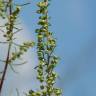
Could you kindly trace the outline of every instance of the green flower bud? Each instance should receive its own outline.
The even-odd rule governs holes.
[[[40,88],[42,91],[44,89],[44,85],[41,85]]]
[[[41,92],[37,91],[39,92],[36,92],[36,96],[41,96]]]
[[[49,4],[46,2],[40,2],[36,5],[39,7],[45,7]]]

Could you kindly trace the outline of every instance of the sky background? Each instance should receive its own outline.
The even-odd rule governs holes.
[[[57,86],[63,89],[63,95],[61,96],[96,96],[96,75],[95,77],[96,71],[96,10],[95,12],[96,6],[96,0],[62,0],[56,1],[58,0],[51,0],[51,5],[49,9],[49,13],[51,17],[51,21],[52,27],[50,28],[54,33],[54,35],[57,39],[57,43],[56,54],[61,58],[60,62],[56,68],[55,70],[59,73],[60,79],[57,80]],[[3,90],[2,96],[8,96],[9,93],[10,95],[11,96],[15,96],[16,94],[16,89],[17,87],[20,92],[21,96],[23,96],[24,92],[28,92],[28,90],[32,88],[32,89],[36,90],[38,87],[38,83],[35,78],[36,73],[33,69],[36,65],[38,61],[37,62],[36,48],[32,48],[34,49],[29,50],[27,54],[25,54],[24,58],[28,59],[28,64],[16,68],[16,69],[19,73],[18,74],[14,74],[10,68],[8,69],[8,73],[6,76],[6,78]],[[34,31],[37,27],[36,23],[38,20],[38,15],[34,12],[37,10],[36,3],[39,0],[27,0],[32,2],[33,3],[23,8],[22,12],[20,15],[20,22],[22,22],[21,28],[22,27],[24,29],[19,36],[17,42],[20,42],[24,40],[36,40],[36,35]],[[22,2],[25,0],[14,0],[17,2]],[[4,52],[2,50],[2,55],[5,51],[4,47]]]

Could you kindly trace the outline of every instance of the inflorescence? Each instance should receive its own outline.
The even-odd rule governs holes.
[[[37,78],[40,82],[40,91],[36,91],[36,92],[32,90],[29,91],[29,95],[27,96],[61,96],[62,93],[60,88],[58,88],[54,87],[55,81],[56,83],[57,74],[54,70],[54,69],[56,66],[58,62],[59,57],[58,59],[58,57],[54,55],[54,50],[56,46],[56,39],[51,35],[54,33],[50,32],[49,27],[51,24],[49,23],[49,19],[50,17],[48,15],[48,6],[50,5],[49,0],[42,0],[42,1],[37,4],[37,5],[39,8],[39,10],[37,10],[37,13],[40,15],[38,25],[41,27],[38,29],[36,29],[37,36],[38,40],[37,43],[38,41],[37,46],[37,51],[39,63],[37,67],[34,69],[36,69],[38,74],[37,77]]]

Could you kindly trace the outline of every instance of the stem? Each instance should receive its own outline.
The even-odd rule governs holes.
[[[1,96],[2,89],[4,82],[4,81],[6,74],[8,66],[10,54],[12,43],[12,38],[9,42],[8,49],[7,56],[4,69],[3,74],[1,79],[0,88],[0,94]],[[9,0],[8,4],[9,3],[10,3],[9,10],[9,15],[13,14],[12,13],[12,5],[11,7],[12,0]],[[10,27],[10,32],[11,30],[11,25]],[[10,20],[9,22],[11,23]]]
[[[4,80],[8,66],[9,61],[9,57],[11,48],[11,42],[8,47],[9,47],[8,50],[6,61],[3,73],[1,80],[0,87],[0,95],[1,93],[4,82]]]

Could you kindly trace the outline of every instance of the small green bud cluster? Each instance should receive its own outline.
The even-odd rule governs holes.
[[[47,8],[49,4],[47,3],[49,2],[44,2],[42,1],[38,3],[37,6],[41,9],[37,10],[38,15],[39,14],[46,14],[48,12]]]
[[[14,37],[16,33],[17,33],[22,29],[17,28],[19,27],[15,25],[19,25],[17,23],[17,19],[20,12],[21,12],[20,8],[22,5],[20,5],[14,4],[15,0],[0,0],[0,17],[2,17],[2,19],[6,19],[4,20],[8,22],[3,25],[5,26],[0,26],[1,27],[3,27],[3,29],[0,29],[0,33],[2,31],[3,34],[4,32],[3,36],[5,39],[3,43],[1,40],[0,44],[6,44],[8,45],[7,50],[6,58],[4,60],[0,60],[1,62],[5,63],[4,65],[4,69],[3,69],[1,78],[0,79],[0,95],[1,93],[4,82],[8,67],[9,65],[10,67],[13,71],[13,72],[17,72],[14,69],[13,65],[15,65],[14,62],[13,61],[21,59],[21,56],[28,51],[28,49],[34,46],[34,42],[30,41],[22,43],[24,44],[19,44],[15,43],[15,41],[16,37]],[[39,96],[41,95],[39,95],[40,93],[38,92],[34,95]],[[24,61],[23,63],[17,64],[16,65],[21,65],[25,63]],[[27,4],[23,4],[23,7],[25,5]],[[15,48],[15,52],[14,50]]]
[[[15,11],[11,13],[13,14],[9,15],[8,19],[8,23],[5,24],[6,30],[6,34],[5,32],[4,36],[7,40],[8,41],[12,40],[13,34],[13,32],[12,32],[15,26],[15,22],[20,11],[20,8],[18,7],[16,7]]]
[[[49,31],[49,27],[51,24],[49,22],[48,12],[49,0],[42,0],[42,1],[37,4],[37,5],[39,8],[39,10],[37,10],[37,13],[40,15],[38,25],[41,27],[38,29],[36,29],[37,37],[38,38],[37,45],[37,52],[39,63],[37,69],[37,74],[38,72],[37,78],[40,82],[41,86],[40,84],[40,91],[35,91],[37,92],[32,91],[28,93],[30,94],[27,96],[61,96],[62,92],[61,93],[61,89],[57,88],[54,87],[55,81],[56,83],[57,73],[54,72],[54,68],[55,68],[58,62],[58,57],[54,55],[54,50],[56,46],[56,41],[53,37],[52,34],[53,33]]]
[[[5,13],[5,9],[3,0],[0,0],[0,17],[2,17],[4,19],[5,18],[4,13]]]
[[[28,96],[41,96],[41,92],[40,91],[36,92],[35,93],[32,89],[31,91],[30,89],[29,94]]]
[[[18,6],[14,4],[13,0],[7,0],[9,1],[1,0],[0,1],[0,14],[3,13],[3,9],[5,10],[6,8],[5,15],[4,13],[5,19],[8,21],[4,24],[3,28],[4,26],[3,36],[5,39],[5,44],[8,44],[8,51],[6,60],[1,60],[1,61],[6,63],[8,66],[8,64],[12,65],[13,63],[13,61],[17,60],[28,51],[28,49],[33,47],[34,46],[34,42],[33,41],[29,41],[22,43],[24,44],[19,44],[15,43],[15,38],[16,40],[15,34],[19,32],[21,29],[19,29],[16,23],[17,23],[18,16],[21,11],[20,8],[22,6],[18,5]],[[1,14],[0,17],[2,17]],[[0,32],[2,30],[1,28]],[[13,51],[14,50],[15,48],[15,51]],[[20,65],[19,63],[18,65]],[[12,51],[11,50],[12,48]]]
[[[21,44],[19,47],[19,51],[17,52],[12,52],[12,55],[10,59],[9,58],[9,63],[11,63],[17,59],[19,59],[24,53],[28,51],[28,49],[34,46],[34,42],[30,41],[31,42],[27,41],[29,42],[24,42],[22,46]]]

